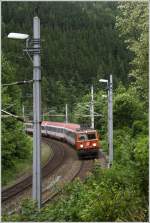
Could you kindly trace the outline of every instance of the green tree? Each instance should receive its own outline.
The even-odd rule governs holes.
[[[133,55],[131,60],[130,63],[131,64],[130,69],[130,77],[135,77],[135,85],[138,91],[140,96],[146,103],[146,108],[147,110],[148,100],[148,2],[122,2],[124,3],[120,3],[118,7],[120,11],[120,13],[117,17],[117,21],[116,26],[119,30],[120,31],[120,35],[124,38],[127,48],[131,51]]]
[[[139,99],[136,88],[135,87],[131,87],[126,90],[126,88],[122,87],[122,90],[119,86],[118,90],[115,95],[114,100],[114,108],[113,106],[114,114],[114,127],[116,128],[120,128],[125,126],[131,128],[133,124],[134,121],[145,118],[144,117],[143,108],[143,104]]]
[[[2,184],[6,184],[8,179],[12,174],[16,167],[17,163],[21,162],[26,159],[31,157],[31,146],[29,138],[26,136],[23,124],[20,123],[12,117],[2,117],[2,154],[1,152],[2,158]],[[18,86],[14,85],[12,86],[4,86],[2,89],[2,108],[7,111],[18,115],[20,114],[21,106],[20,100],[21,96],[21,92]],[[2,82],[3,84],[7,84],[13,82],[15,79],[15,70],[5,57],[2,57]]]

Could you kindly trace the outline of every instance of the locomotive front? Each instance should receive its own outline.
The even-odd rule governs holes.
[[[77,152],[78,150],[78,155],[81,156],[98,156],[99,146],[99,139],[98,134],[96,130],[94,130],[88,129],[90,130],[81,131],[77,133],[76,146]]]

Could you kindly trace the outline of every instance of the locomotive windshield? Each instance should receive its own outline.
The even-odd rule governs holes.
[[[90,140],[96,139],[96,134],[94,133],[88,133],[86,134],[85,132],[84,134],[80,134],[79,137],[80,142],[81,141]]]
[[[81,141],[88,140],[87,134],[80,134],[79,139]]]
[[[95,133],[86,134],[88,135],[88,140],[96,139],[96,134]]]

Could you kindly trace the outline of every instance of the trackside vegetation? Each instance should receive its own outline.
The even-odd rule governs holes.
[[[21,169],[25,168],[24,167],[23,163],[31,164],[32,160],[32,142],[30,138],[26,136],[24,125],[20,122],[14,118],[10,116],[9,117],[5,116],[7,117],[2,117],[2,121],[1,125],[2,129],[2,150],[1,154],[2,160],[2,186],[8,185],[12,180],[14,176],[15,175],[19,173]],[[6,86],[2,88],[2,106],[4,110],[8,111],[13,114],[18,114],[19,110],[21,110],[21,91],[18,86],[12,86],[14,85],[10,86]],[[7,61],[5,57],[2,57],[2,73],[3,71],[2,79],[2,83],[11,83],[15,81],[14,77],[15,73],[15,70],[10,62]]]
[[[4,220],[19,221],[93,221],[147,221],[148,217],[148,138],[145,127],[143,130],[138,124],[136,128],[127,127],[127,122],[126,125],[114,130],[114,162],[112,168],[108,169],[102,169],[96,162],[92,173],[86,179],[84,183],[78,180],[66,186],[61,193],[63,194],[58,200],[51,204],[49,204],[42,208],[40,212],[36,209],[36,205],[31,201],[28,200],[24,201],[21,211],[18,215],[8,216],[4,216]]]
[[[99,116],[95,117],[95,127],[99,132],[103,151],[108,155],[107,126],[107,99],[102,96],[107,94],[106,88],[97,81],[102,78],[108,79],[110,72],[113,76],[113,119],[114,131],[113,135],[114,155],[114,161],[111,168],[102,168],[96,161],[92,171],[82,183],[79,178],[63,187],[59,198],[38,210],[35,203],[31,200],[24,200],[19,213],[11,215],[3,214],[2,221],[14,221],[49,222],[53,221],[94,222],[120,222],[148,222],[148,145],[149,141],[148,134],[148,2],[118,2],[48,2],[40,3],[39,16],[42,22],[43,48],[42,60],[43,60],[42,82],[43,112],[51,108],[57,113],[62,113],[67,102],[69,110],[69,121],[77,123],[90,123],[89,112],[85,105],[89,105],[91,83],[94,87],[94,110]],[[2,2],[2,9],[3,17],[2,21],[3,45],[2,60],[4,65],[2,83],[17,80],[18,76],[18,67],[20,67],[20,80],[26,77],[30,78],[32,71],[28,65],[27,61],[19,59],[20,52],[22,45],[16,41],[9,43],[4,34],[12,31],[28,33],[32,31],[31,21],[33,16],[32,12],[37,3],[29,2],[24,3]],[[29,155],[30,147],[29,141],[24,134],[21,124],[11,118],[2,120],[2,178],[5,184],[6,171],[11,171],[11,166],[15,167],[15,163]],[[27,88],[13,87],[2,90],[3,105],[7,106],[11,103],[17,103],[13,108],[15,113],[21,113],[20,96],[24,98],[25,107],[29,109],[33,101],[27,98]],[[28,10],[29,16],[24,20],[24,15]],[[26,115],[29,115],[29,111],[25,110]],[[58,122],[63,120],[58,118]],[[28,91],[32,90],[29,86]],[[13,56],[16,51],[16,57]]]

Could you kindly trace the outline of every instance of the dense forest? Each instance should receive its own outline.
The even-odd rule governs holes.
[[[105,87],[98,82],[100,78],[108,79],[111,73],[113,77],[113,89],[114,161],[111,169],[101,169],[96,165],[91,175],[83,183],[78,180],[66,186],[59,201],[48,205],[39,212],[32,201],[25,202],[19,215],[10,216],[4,216],[4,220],[23,221],[148,221],[148,2],[142,2],[37,2],[2,2],[2,84],[25,80],[31,80],[33,67],[28,58],[22,51],[25,47],[24,41],[7,39],[8,33],[12,32],[29,33],[32,37],[32,22],[34,14],[34,10],[38,5],[41,24],[41,41],[42,51],[41,56],[42,72],[42,112],[52,112],[59,115],[65,113],[65,103],[69,104],[69,122],[85,123],[90,124],[90,118],[85,117],[89,112],[86,107],[90,102],[90,86],[94,85],[94,106],[95,112],[100,113],[101,117],[95,117],[95,126],[101,136],[102,149],[108,154],[107,129],[107,99],[101,96],[106,93]],[[30,139],[25,134],[23,125],[12,117],[2,118],[2,183],[6,185],[13,170],[17,169],[18,163],[32,156]],[[32,119],[32,85],[2,87],[2,109],[22,117],[22,107],[26,118]],[[64,118],[53,118],[44,115],[44,119],[64,121]]]

